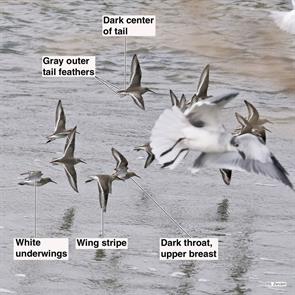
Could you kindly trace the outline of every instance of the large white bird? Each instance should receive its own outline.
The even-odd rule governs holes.
[[[271,17],[272,17],[274,21],[280,29],[287,32],[291,34],[295,34],[295,0],[292,0],[292,2],[293,10],[287,12],[279,11],[272,11],[271,13]]]
[[[252,134],[245,134],[238,136],[234,136],[226,130],[219,117],[223,106],[239,94],[237,93],[231,93],[219,96],[200,101],[196,103],[184,113],[176,106],[164,111],[156,122],[151,135],[151,143],[152,151],[160,164],[164,167],[175,168],[187,154],[191,149],[202,153],[196,160],[192,172],[195,172],[200,169],[206,167],[252,172],[270,177],[279,180],[293,189],[293,185],[288,178],[288,173],[260,139]]]

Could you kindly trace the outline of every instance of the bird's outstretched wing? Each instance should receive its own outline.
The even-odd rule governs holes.
[[[131,64],[130,82],[129,87],[137,87],[141,85],[141,77],[142,75],[140,65],[136,53],[133,57]]]
[[[99,196],[100,207],[102,208],[105,213],[106,211],[109,193],[111,193],[111,177],[108,175],[98,175],[98,181],[97,179],[98,184]]]
[[[179,100],[173,91],[172,92],[171,88],[169,93],[170,93],[171,102],[172,106],[179,106]]]
[[[64,169],[70,185],[73,189],[75,191],[78,193],[77,180],[77,176],[76,171],[74,165],[70,164],[64,164]]]
[[[72,158],[74,157],[75,145],[75,140],[76,130],[77,126],[75,126],[69,135],[68,135],[64,151],[64,156],[67,158]]]
[[[66,120],[65,114],[64,111],[61,100],[59,100],[56,108],[55,121],[55,128],[54,132],[57,133],[58,133],[65,130]]]
[[[226,169],[250,172],[267,176],[278,180],[293,189],[293,185],[288,178],[288,173],[273,154],[269,150],[265,144],[260,141],[257,137],[251,134],[245,134],[237,137],[238,151],[227,152],[223,153],[203,153],[195,160],[192,171],[193,172],[205,167]]]
[[[112,148],[112,154],[116,161],[116,169],[120,167],[128,166],[128,162],[127,160],[119,151],[114,148]]]
[[[130,95],[132,98],[134,102],[137,106],[143,110],[145,110],[145,107],[144,100],[141,94],[137,93],[130,93]]]
[[[208,63],[203,70],[201,74],[197,88],[197,92],[196,94],[198,98],[205,98],[208,96],[207,94],[209,83],[209,73],[210,67]]]
[[[39,181],[41,178],[43,174],[42,172],[38,170],[39,171],[30,171],[19,174],[23,176],[26,175],[28,175],[25,178],[25,180],[31,181],[29,180]]]

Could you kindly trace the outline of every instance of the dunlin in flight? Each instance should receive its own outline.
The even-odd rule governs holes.
[[[150,143],[146,143],[146,144],[139,146],[138,146],[133,149],[137,151],[141,151],[141,150],[146,152],[147,153],[147,157],[145,163],[144,168],[146,168],[154,161],[155,157],[153,153],[152,152],[150,145]]]
[[[140,108],[144,110],[145,110],[144,100],[142,95],[147,92],[150,92],[155,93],[155,92],[148,88],[141,85],[141,81],[142,75],[141,68],[136,54],[135,54],[132,59],[131,68],[131,73],[130,80],[129,84],[127,88],[123,90],[119,90],[117,94],[124,95],[130,95],[136,105]]]
[[[118,179],[116,175],[97,174],[93,176],[89,176],[90,179],[89,179],[84,182],[88,183],[94,180],[96,181],[98,185],[99,195],[99,202],[101,210],[101,235],[103,238],[104,234],[104,213],[106,212],[108,200],[108,196],[112,193],[112,182],[116,179]]]
[[[75,148],[75,143],[76,127],[74,127],[67,139],[67,141],[65,147],[63,156],[59,158],[55,159],[50,162],[53,164],[58,164],[63,165],[65,171],[69,182],[74,191],[78,192],[77,180],[77,176],[76,171],[74,166],[79,163],[83,163],[87,164],[84,161],[79,158],[75,158],[74,154]]]
[[[132,177],[139,177],[135,172],[129,171],[128,165],[128,161],[127,160],[119,151],[114,148],[112,148],[112,154],[116,161],[116,167],[114,170],[114,171],[113,175],[117,176],[120,180],[126,180]]]
[[[64,111],[61,100],[59,100],[56,108],[55,121],[55,129],[52,135],[47,136],[48,141],[46,142],[48,143],[56,139],[63,138],[67,137],[72,131],[74,129],[66,129],[66,119]]]

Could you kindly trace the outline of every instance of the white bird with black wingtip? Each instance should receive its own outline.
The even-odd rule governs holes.
[[[206,167],[251,172],[264,175],[278,180],[293,189],[293,186],[288,177],[288,173],[260,138],[252,134],[246,134],[234,136],[226,130],[219,116],[221,111],[226,104],[239,94],[237,93],[229,93],[197,102],[189,109],[183,113],[179,108],[175,106],[170,109],[166,109],[160,116],[156,122],[151,135],[151,143],[152,151],[160,164],[164,167],[169,167],[173,169],[181,162],[190,150],[193,150],[201,152],[200,156],[195,160],[192,170],[193,174],[200,169]]]

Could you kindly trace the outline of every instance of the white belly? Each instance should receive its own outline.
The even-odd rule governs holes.
[[[216,130],[212,131],[209,131],[204,128],[201,128],[189,127],[184,129],[183,130],[183,134],[184,132],[186,138],[185,143],[189,149],[194,150],[196,150],[202,152],[221,152],[226,151],[227,145],[225,140],[223,140],[223,134]]]

